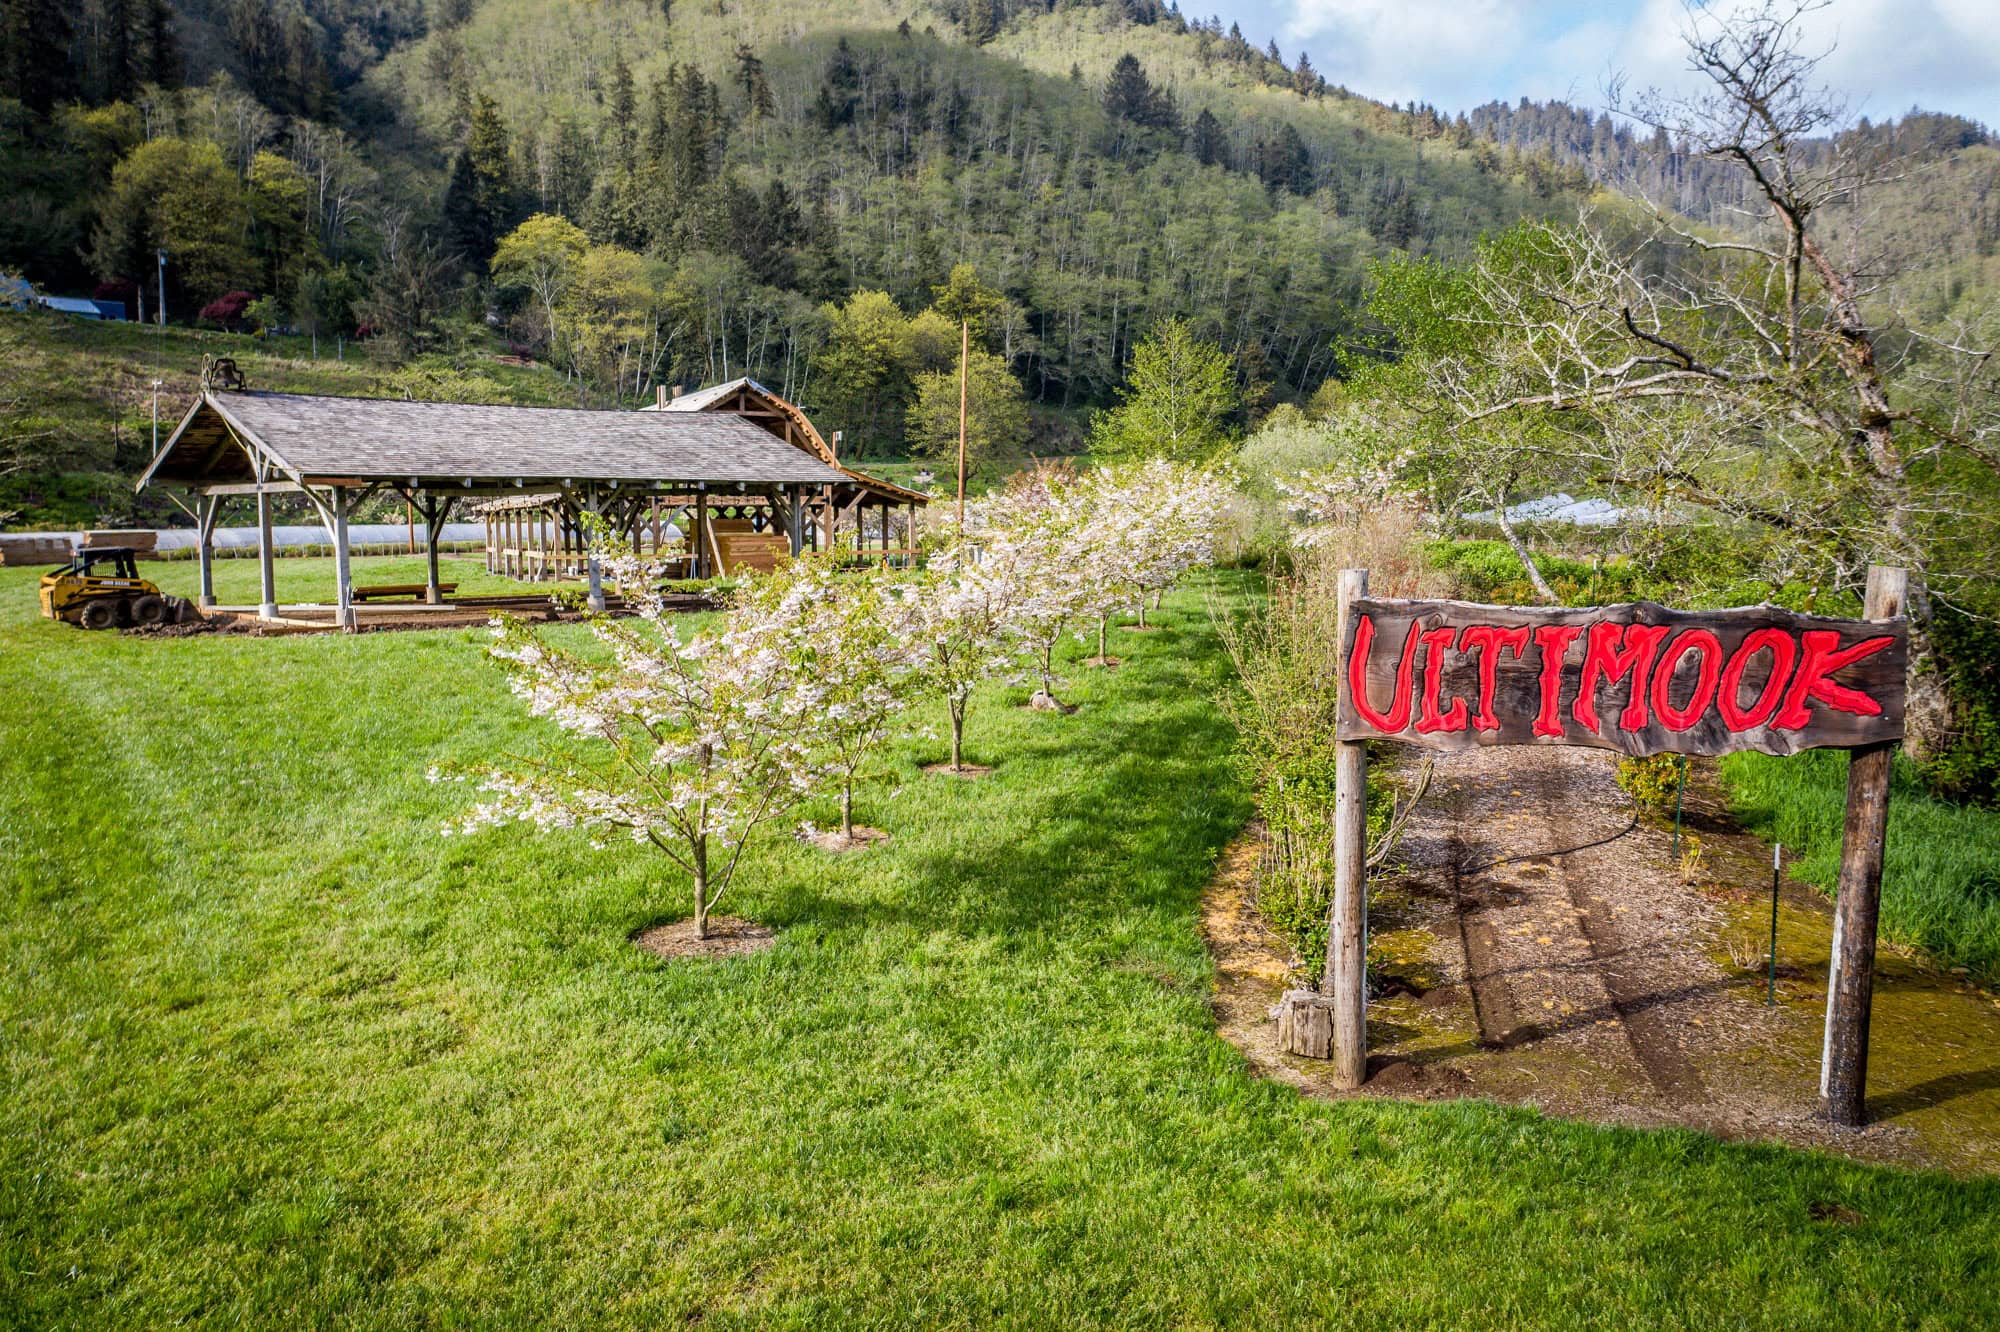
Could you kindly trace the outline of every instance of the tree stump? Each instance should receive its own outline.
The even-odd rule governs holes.
[[[1281,1049],[1287,1053],[1317,1059],[1333,1058],[1336,1000],[1312,990],[1289,990],[1284,993],[1278,1012],[1278,1039]]]

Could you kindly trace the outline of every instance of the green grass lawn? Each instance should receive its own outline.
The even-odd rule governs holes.
[[[65,1327],[258,1326],[766,1326],[1975,1327],[2000,1321],[2000,1187],[1677,1133],[1598,1129],[1484,1104],[1317,1103],[1254,1077],[1214,1032],[1195,908],[1214,856],[1247,814],[1212,695],[1225,676],[1201,596],[1247,594],[1247,583],[1217,579],[1171,598],[1160,634],[1122,636],[1117,674],[1076,673],[1074,717],[1028,713],[1003,689],[977,700],[969,757],[1000,765],[983,783],[921,777],[936,740],[900,744],[857,812],[896,835],[892,845],[837,859],[786,841],[752,855],[726,908],[782,927],[772,952],[725,963],[663,963],[628,944],[632,930],[684,914],[681,886],[656,852],[508,833],[439,837],[468,793],[424,782],[426,764],[528,747],[538,733],[480,654],[481,631],[159,641],[82,632],[33,619],[30,572],[0,569],[0,1023],[0,1323]]]
[[[281,603],[332,603],[336,598],[335,561],[325,556],[275,558],[273,568],[276,593]],[[530,584],[486,572],[482,556],[440,556],[440,582],[457,584],[455,595],[512,595],[561,588],[581,589],[581,584]],[[214,563],[214,587],[219,605],[256,605],[260,598],[260,564],[253,554],[246,558],[217,559]],[[355,586],[424,583],[427,575],[426,559],[421,555],[355,557],[352,561],[352,576]],[[138,572],[170,594],[193,598],[199,590],[199,567],[193,559],[141,561]]]
[[[2000,983],[2000,812],[1952,804],[1931,798],[1914,769],[1899,757],[1892,783],[1889,830],[1883,872],[1881,927],[1887,938],[1918,946],[1946,965],[1964,966],[1989,984]],[[1742,753],[1722,761],[1733,804],[1744,821],[1766,838],[1781,842],[1801,857],[1792,872],[1831,893],[1839,878],[1848,760],[1846,751],[1820,750],[1788,758]]]

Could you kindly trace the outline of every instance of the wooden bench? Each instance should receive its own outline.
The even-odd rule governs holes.
[[[778,568],[791,557],[789,538],[778,535],[719,532],[714,535],[717,572],[725,576],[745,571],[769,572]]]
[[[354,602],[400,598],[420,600],[426,596],[428,589],[425,583],[377,585],[364,587],[358,586],[351,589],[351,597]],[[455,581],[439,584],[439,592],[441,596],[452,594],[458,585]]]

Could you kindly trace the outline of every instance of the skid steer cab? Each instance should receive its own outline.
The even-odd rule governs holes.
[[[137,575],[135,553],[130,547],[81,548],[70,564],[43,576],[39,584],[42,615],[88,629],[176,623],[200,618],[192,604],[181,598],[162,595],[156,584]]]

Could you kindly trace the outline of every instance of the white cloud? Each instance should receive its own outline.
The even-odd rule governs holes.
[[[1371,97],[1399,101],[1416,99],[1437,102],[1447,91],[1477,84],[1483,71],[1510,64],[1526,40],[1530,5],[1519,0],[1314,0],[1294,0],[1284,36],[1293,45],[1303,44],[1326,77]]]
[[[1691,81],[1680,33],[1688,18],[1680,0],[1629,0],[1623,5],[1551,4],[1522,0],[1279,0],[1287,46],[1304,45],[1323,74],[1364,94],[1393,101],[1424,100],[1449,111],[1494,98],[1564,97],[1585,105],[1600,105],[1609,74],[1622,71],[1631,87],[1685,88]],[[1821,68],[1821,80],[1846,99],[1853,113],[1879,118],[1901,114],[1912,105],[1969,115],[2000,129],[2000,19],[1991,0],[1837,0],[1803,22],[1807,49],[1831,50]]]

